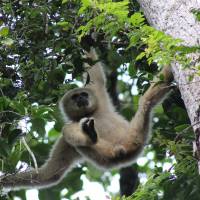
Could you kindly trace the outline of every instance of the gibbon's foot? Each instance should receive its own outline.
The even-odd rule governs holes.
[[[94,144],[97,142],[97,135],[94,125],[94,119],[91,119],[87,118],[82,124],[82,129],[84,133],[88,135],[91,140]]]
[[[115,157],[114,155],[115,159],[119,159],[123,158],[126,154],[127,153],[125,148],[121,145],[117,146],[114,148]]]

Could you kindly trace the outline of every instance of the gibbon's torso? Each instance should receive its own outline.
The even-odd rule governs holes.
[[[104,113],[99,114],[97,110],[97,113],[93,115],[93,116],[95,123],[95,128],[97,132],[98,138],[102,138],[105,140],[111,141],[114,143],[119,144],[123,144],[123,139],[125,139],[125,133],[128,133],[129,124],[128,123],[124,118],[113,111],[108,111]],[[114,131],[114,136],[113,134]],[[109,122],[108,120],[109,118]]]

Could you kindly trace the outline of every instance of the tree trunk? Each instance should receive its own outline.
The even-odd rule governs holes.
[[[200,0],[161,0],[159,1],[155,0],[137,0],[142,8],[147,19],[150,24],[157,29],[162,31],[170,35],[175,38],[179,38],[183,40],[185,45],[192,46],[196,45],[200,45],[200,22],[196,20],[194,14],[190,11],[193,9],[200,9]],[[196,136],[196,140],[194,143],[194,152],[198,159],[198,163],[199,171],[200,173],[200,76],[194,76],[193,80],[189,82],[189,77],[195,73],[196,71],[192,69],[183,70],[178,63],[172,63],[172,67],[175,80],[179,88],[189,116],[194,132]],[[198,61],[199,55],[195,54],[196,55],[192,55],[194,66]]]

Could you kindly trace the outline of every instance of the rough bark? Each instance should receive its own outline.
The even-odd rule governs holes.
[[[142,8],[147,19],[150,24],[157,29],[162,31],[176,38],[182,39],[184,44],[190,46],[196,45],[200,45],[200,22],[196,21],[194,14],[190,11],[193,9],[200,9],[200,0],[159,0],[161,1],[153,0],[137,0]],[[199,173],[200,171],[200,76],[195,76],[193,80],[189,82],[189,76],[195,73],[194,69],[183,70],[178,63],[172,63],[172,67],[175,80],[180,90],[182,98],[184,102],[194,131],[196,135],[196,141],[194,147],[195,154],[196,154],[198,159]],[[197,55],[192,55],[194,64],[198,62],[199,55],[195,54]]]

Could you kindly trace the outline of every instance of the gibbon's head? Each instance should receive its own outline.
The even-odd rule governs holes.
[[[90,89],[86,88],[77,88],[72,90],[71,90],[65,94],[62,98],[60,102],[60,108],[64,115],[68,117],[71,120],[75,121],[79,121],[81,118],[89,116],[93,114],[97,108],[97,99],[95,95]]]

